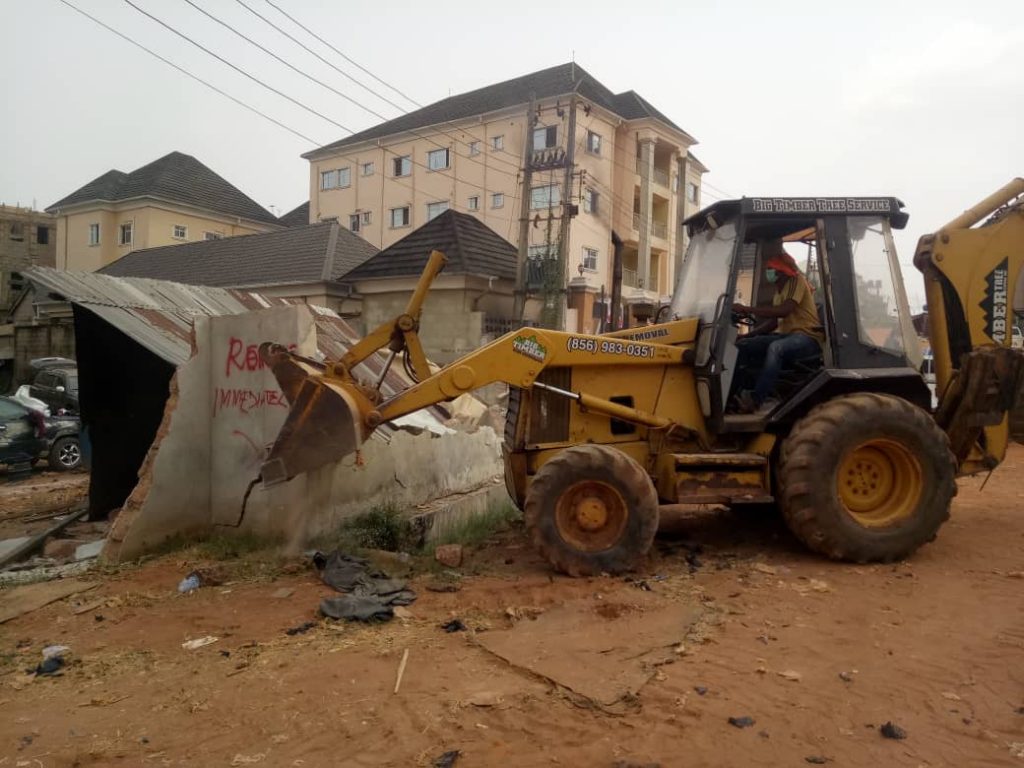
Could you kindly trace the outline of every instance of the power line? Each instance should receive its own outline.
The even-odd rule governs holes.
[[[266,0],[266,2],[291,21],[347,61],[355,66],[381,84],[387,87],[404,98],[411,103],[418,107],[424,106],[408,96],[398,89],[375,75],[344,54],[330,43],[311,30],[289,14],[276,4],[270,0]]]
[[[322,62],[365,90],[401,112],[405,114],[408,110],[369,87],[340,68],[303,43],[241,0],[236,0],[238,4],[286,37],[293,42],[301,47]],[[372,75],[368,70],[363,70]]]
[[[63,4],[134,46],[142,50],[183,74],[249,111],[262,117],[270,122],[315,146],[320,146],[320,143],[231,95],[216,86],[192,73],[124,34],[66,0],[58,0]]]
[[[156,22],[179,37],[230,67],[239,73],[292,103],[349,133],[354,132],[350,128],[297,100],[280,90],[271,86],[202,45],[155,16],[136,5],[130,0],[123,0],[132,8]]]

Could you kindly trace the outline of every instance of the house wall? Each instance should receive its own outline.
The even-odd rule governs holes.
[[[139,483],[113,525],[103,557],[114,562],[135,558],[173,536],[239,531],[283,538],[299,548],[313,537],[336,528],[346,518],[386,501],[410,508],[454,493],[465,493],[491,484],[502,471],[500,440],[490,428],[442,435],[394,433],[389,444],[376,436],[363,445],[361,466],[349,459],[303,475],[266,491],[257,486],[250,495],[242,525],[236,529],[246,488],[258,473],[265,446],[273,442],[288,413],[274,376],[249,355],[249,347],[269,339],[294,346],[302,354],[313,355],[317,348],[312,312],[304,306],[275,307],[242,315],[197,319],[194,357],[179,367],[158,436],[140,473]]]
[[[171,205],[137,201],[133,203],[107,204],[63,213],[57,216],[56,251],[56,264],[60,269],[87,271],[95,271],[133,250],[204,240],[207,231],[226,237],[277,230],[277,226],[213,214],[208,215],[195,209]],[[119,244],[120,225],[133,222],[133,242],[125,245]],[[89,245],[89,226],[95,223],[100,224],[100,244]],[[173,235],[174,225],[184,225],[187,231],[186,238],[176,239]]]
[[[30,209],[10,206],[0,206],[0,323],[11,308],[22,284],[15,274],[30,266],[54,266],[56,247],[56,219],[51,215]]]
[[[371,225],[360,224],[359,234],[383,250],[427,221],[427,204],[446,200],[451,208],[477,217],[503,237],[518,245],[521,196],[530,194],[521,181],[525,158],[527,116],[525,104],[438,128],[417,129],[418,136],[399,134],[336,151],[315,152],[310,160],[311,221],[336,217],[342,226],[350,226],[350,216],[370,212]],[[540,102],[538,127],[555,126],[558,131],[557,146],[567,151],[570,142],[575,150],[575,173],[569,202],[580,206],[579,214],[571,223],[565,264],[566,280],[579,277],[586,247],[598,251],[596,268],[583,270],[582,279],[590,289],[611,291],[612,263],[611,233],[613,229],[635,250],[641,246],[641,227],[634,220],[634,200],[648,195],[646,247],[651,274],[622,289],[625,301],[656,301],[672,293],[681,234],[678,226],[685,183],[680,177],[680,159],[686,157],[692,140],[655,120],[626,121],[591,104],[588,113],[578,106],[575,136],[568,137],[567,98]],[[530,210],[529,244],[538,255],[542,246],[557,246],[562,206]],[[640,137],[651,139],[658,173],[645,184],[636,164]],[[534,170],[531,188],[556,184],[562,197],[564,168]],[[350,186],[340,189],[321,189],[321,172],[350,168]],[[428,170],[428,153],[440,147],[450,149],[451,166],[443,170]],[[390,210],[407,206],[410,210],[410,225],[397,228],[390,226]],[[393,159],[406,155],[413,159],[411,175],[394,178]],[[589,187],[599,194],[597,212],[585,212],[582,197]],[[587,131],[596,133],[603,139],[599,154],[588,152]],[[490,199],[494,192],[504,193],[504,207],[495,210]],[[489,145],[495,135],[503,136],[504,148],[498,152]],[[699,187],[701,174],[692,164],[688,175]],[[374,175],[362,176],[362,163],[374,163]],[[471,157],[469,143],[480,141],[481,153]],[[471,196],[479,197],[479,210],[468,207]]]

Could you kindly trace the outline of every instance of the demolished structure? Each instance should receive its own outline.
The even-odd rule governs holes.
[[[83,422],[92,447],[92,473],[89,496],[90,517],[97,520],[119,509],[103,554],[109,562],[131,559],[175,536],[201,536],[218,529],[287,538],[296,545],[336,527],[343,518],[387,502],[409,508],[456,494],[468,504],[485,504],[502,486],[494,481],[502,472],[499,438],[490,427],[464,433],[445,426],[452,412],[439,405],[394,423],[366,444],[357,458],[329,465],[273,489],[253,489],[242,518],[243,499],[287,413],[287,402],[257,353],[260,342],[272,340],[313,359],[339,359],[358,338],[352,327],[331,310],[235,290],[189,286],[171,282],[36,268],[26,274],[40,292],[72,303],[77,340]],[[411,384],[402,371],[391,368],[383,378],[383,390],[391,394]],[[385,357],[376,354],[364,363],[367,379],[379,377]]]

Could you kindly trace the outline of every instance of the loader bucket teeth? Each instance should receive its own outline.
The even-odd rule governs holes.
[[[308,376],[298,386],[292,379],[294,397],[289,397],[291,408],[289,414],[261,468],[262,483],[265,488],[282,483],[299,474],[336,462],[359,449],[362,442],[361,418],[355,400],[343,387],[316,376]]]

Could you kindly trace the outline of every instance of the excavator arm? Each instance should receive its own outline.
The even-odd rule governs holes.
[[[923,272],[928,306],[929,333],[934,359],[938,405],[936,421],[947,432],[962,475],[993,469],[1003,458],[1008,440],[1007,413],[1013,406],[1024,377],[1024,355],[1011,349],[1015,293],[1024,265],[1024,179],[1017,178],[934,233],[921,238],[913,259],[916,267]]]
[[[421,307],[429,286],[444,264],[444,255],[435,250],[404,313],[370,333],[337,362],[324,364],[305,358],[277,344],[262,344],[260,351],[264,362],[271,368],[292,408],[260,471],[264,487],[283,482],[298,474],[337,461],[357,450],[378,426],[429,406],[444,402],[498,381],[519,388],[539,387],[576,401],[580,408],[651,428],[699,430],[702,425],[681,425],[662,417],[585,393],[559,389],[536,381],[541,372],[549,367],[638,366],[661,366],[679,364],[692,355],[692,348],[532,328],[513,331],[432,374],[416,335]],[[417,384],[382,402],[379,389],[387,369],[397,354],[409,353]],[[375,384],[360,383],[352,373],[357,364],[385,348],[388,356]]]

